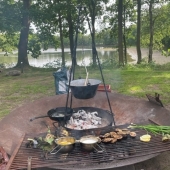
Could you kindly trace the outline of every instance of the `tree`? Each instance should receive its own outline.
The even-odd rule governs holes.
[[[161,8],[162,4],[165,4],[163,3],[167,1],[163,0],[147,0],[144,2],[148,5],[149,9],[149,15],[148,13],[149,17],[149,50],[148,59],[148,63],[152,62],[153,58],[152,60],[153,51],[154,39],[155,25],[156,21],[160,16],[160,10],[157,10]],[[159,5],[159,6],[156,5],[160,4]]]
[[[10,33],[6,34],[4,33],[0,35],[0,49],[5,52],[6,52],[5,55],[9,55],[7,53],[17,49],[18,39],[19,35],[17,34]]]
[[[18,47],[18,61],[16,66],[20,66],[21,65],[21,61],[25,66],[29,65],[27,55],[27,51],[28,35],[30,22],[29,19],[29,9],[31,1],[32,0],[23,0],[22,2],[18,1],[16,2],[13,0],[2,0],[0,3],[0,7],[2,11],[2,13],[0,13],[0,19],[2,24],[0,27],[1,32],[5,33],[7,37],[13,37],[9,35],[19,34],[18,33],[20,30],[20,35]],[[9,38],[5,39],[9,41]]]
[[[29,9],[31,4],[31,0],[23,0],[23,7],[21,11],[22,15],[22,19],[21,21],[22,27],[21,29],[19,42],[18,47],[18,58],[17,65],[15,66],[20,67],[23,63],[23,66],[29,66],[28,58],[27,55],[27,51],[28,39],[30,23],[29,14]]]
[[[154,4],[153,0],[150,0],[149,3],[149,18],[150,24],[149,28],[150,36],[149,51],[148,59],[148,63],[152,62],[153,47],[153,42],[154,28],[154,23],[152,11],[153,6],[153,2]]]
[[[123,0],[118,0],[118,47],[119,59],[119,63],[120,67],[122,65],[124,65],[123,54],[123,39],[122,34],[123,36],[122,27],[122,21],[123,17],[122,19],[123,9]]]
[[[18,45],[18,41],[19,31],[21,27],[20,20],[20,14],[19,10],[21,5],[19,2],[18,4],[10,2],[11,1],[5,0],[7,1],[0,1],[0,35],[1,33],[0,40],[0,46],[1,50],[7,53],[8,52],[12,52],[12,51],[17,49]]]
[[[146,2],[145,0],[145,6],[147,3],[148,7],[148,9],[146,5],[141,18],[142,25],[141,30],[141,36],[142,34],[141,43],[144,47],[145,46],[149,47],[148,62],[148,63],[152,62],[152,58],[153,50],[154,48],[160,50],[161,50],[162,46],[162,38],[169,34],[168,32],[169,32],[167,28],[169,28],[168,25],[169,21],[168,23],[169,18],[168,16],[169,14],[165,16],[165,13],[169,13],[166,8],[165,9],[166,4],[164,0],[159,0],[155,1],[151,0],[147,0]]]
[[[66,4],[67,4],[66,7],[67,7],[66,11],[67,11],[66,14],[66,18],[67,22],[66,26],[67,24],[69,29],[68,32],[68,34],[70,45],[71,56],[73,61],[76,66],[77,64],[76,55],[76,51],[74,51],[76,47],[76,44],[75,44],[77,40],[76,39],[76,34],[75,36],[76,28],[76,24],[79,24],[75,22],[79,22],[77,21],[77,17],[78,13],[76,8],[74,7],[77,6],[77,2],[69,0],[68,0]],[[68,8],[70,10],[67,10]]]
[[[93,65],[96,65],[96,50],[95,37],[96,31],[95,27],[96,17],[100,16],[104,13],[102,11],[106,10],[105,9],[105,4],[108,3],[108,0],[94,0],[88,1],[90,0],[85,0],[84,2],[87,7],[87,10],[89,14],[89,24],[90,24],[89,26],[91,30],[91,34],[92,46],[92,57]]]
[[[60,45],[61,43],[60,47],[61,45],[62,54],[61,59],[62,57],[62,65],[65,66],[65,58],[64,49],[63,36],[63,32],[62,28],[63,30],[62,23],[62,19],[61,12],[59,9],[58,14],[59,25],[60,39]]]
[[[104,18],[105,22],[109,22],[109,27],[111,31],[111,36],[113,37],[114,41],[117,40],[118,45],[117,45],[119,53],[119,64],[122,65],[126,64],[127,62],[127,53],[128,39],[132,37],[131,32],[131,28],[129,24],[130,23],[134,23],[135,19],[135,15],[134,5],[132,1],[133,0],[129,0],[127,1],[123,0],[121,1],[117,0],[116,3],[114,3],[108,6],[107,9],[107,14]]]
[[[142,59],[141,52],[141,41],[140,40],[141,36],[140,32],[141,34],[141,0],[137,0],[137,34],[136,43],[137,53],[138,59],[137,60],[137,64],[140,64]]]
[[[124,63],[127,64],[127,40],[129,35],[128,35],[130,30],[128,25],[127,26],[127,22],[129,22],[128,24],[131,22],[131,23],[134,22],[135,14],[134,8],[134,4],[133,4],[132,0],[123,0],[123,29],[122,27],[123,31],[123,37],[124,53]]]

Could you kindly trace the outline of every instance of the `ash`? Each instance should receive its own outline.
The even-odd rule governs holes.
[[[102,118],[98,116],[98,112],[94,111],[96,112],[87,112],[84,110],[79,110],[78,112],[73,114],[68,121],[66,125],[67,128],[79,130],[88,129],[103,127],[107,125],[108,125],[108,121],[104,118]]]

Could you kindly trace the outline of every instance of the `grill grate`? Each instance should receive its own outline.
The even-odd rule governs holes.
[[[100,145],[104,150],[104,152],[102,153],[93,152],[89,153],[82,151],[79,145],[77,143],[75,147],[75,148],[71,153],[65,154],[61,154],[59,153],[55,155],[48,155],[48,160],[43,157],[42,158],[43,152],[41,149],[26,148],[25,143],[27,142],[27,138],[34,137],[36,136],[34,135],[26,134],[22,143],[13,161],[10,166],[10,170],[22,169],[26,169],[27,167],[27,163],[28,157],[32,157],[31,163],[31,167],[33,168],[48,167],[52,167],[58,169],[75,169],[75,167],[79,169],[94,167],[102,167],[106,164],[113,164],[116,162],[129,159],[162,152],[169,150],[170,150],[170,142],[165,142],[164,144],[161,140],[161,135],[157,135],[157,136],[152,135],[151,141],[149,142],[141,142],[138,138],[146,132],[142,131],[138,131],[137,133],[137,137],[133,139],[129,137],[128,138],[115,143],[116,144],[105,144],[101,143]]]

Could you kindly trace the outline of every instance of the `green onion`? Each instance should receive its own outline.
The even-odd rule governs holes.
[[[140,125],[132,124],[127,128],[136,129],[141,129],[146,130],[146,131],[156,135],[159,134],[170,134],[170,126],[161,126],[149,124],[147,125]]]

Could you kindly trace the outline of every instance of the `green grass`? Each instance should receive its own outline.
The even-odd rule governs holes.
[[[110,84],[112,91],[127,95],[134,96],[141,98],[146,98],[146,94],[150,94],[154,96],[155,92],[160,93],[160,98],[164,105],[170,105],[170,86],[169,88],[170,80],[170,65],[168,64],[162,66],[153,64],[149,65],[143,64],[144,65],[129,66],[122,68],[109,68],[105,67],[102,71],[104,78],[106,84]],[[30,102],[43,97],[55,95],[55,87],[53,73],[57,69],[43,69],[35,68],[29,67],[31,68],[24,69],[24,73],[19,76],[5,76],[5,73],[10,70],[4,70],[3,73],[0,73],[0,119],[11,112],[14,109],[20,106],[26,102]],[[88,66],[89,78],[93,78],[102,80],[99,68],[89,67]],[[80,78],[78,77],[85,78],[86,76],[85,69],[82,67],[76,67],[75,72],[75,79]]]

